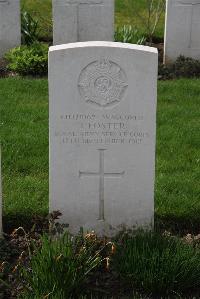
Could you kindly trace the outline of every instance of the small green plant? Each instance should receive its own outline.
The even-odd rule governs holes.
[[[200,288],[200,250],[194,248],[190,245],[184,243],[180,240],[174,237],[164,236],[157,233],[140,231],[132,236],[124,236],[122,242],[117,247],[116,253],[113,259],[115,268],[125,282],[133,287],[144,291],[148,294],[159,296],[164,296],[174,294],[180,294],[187,291],[191,292]]]
[[[101,262],[101,258],[98,251],[96,251],[96,246],[95,242],[89,242],[81,236],[73,237],[73,239],[69,233],[66,233],[58,237],[51,237],[45,234],[41,239],[41,248],[35,248],[35,254],[31,256],[29,265],[30,271],[27,271],[27,267],[22,268],[22,276],[27,287],[21,298],[54,298],[58,299],[71,298],[77,298],[76,296],[84,295],[85,291],[83,287],[87,280],[88,276]]]
[[[129,25],[125,25],[121,27],[117,27],[115,33],[115,41],[118,42],[128,43],[137,44],[145,44],[145,37],[140,34],[137,28],[132,27],[134,26]]]
[[[38,41],[39,34],[38,29],[38,21],[34,19],[33,18],[30,13],[29,13],[26,11],[22,11],[21,16],[21,26],[22,40],[22,44],[29,45],[30,45]]]
[[[40,76],[47,75],[48,71],[48,44],[36,43],[34,45],[28,46],[22,45],[24,46],[17,47],[9,51],[5,56],[8,62],[8,69],[13,72],[17,73],[20,75],[27,75]]]
[[[145,5],[145,15],[142,14],[144,13],[138,12],[137,6],[136,4],[142,1],[132,0],[125,0],[126,5],[129,10],[130,12],[131,10],[133,17],[135,14],[140,21],[144,28],[144,33],[146,37],[149,44],[151,45],[153,42],[153,38],[155,34],[155,32],[161,17],[164,11],[165,7],[165,0],[146,0],[144,1]]]

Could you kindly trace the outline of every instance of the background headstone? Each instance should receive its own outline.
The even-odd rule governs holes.
[[[53,41],[54,45],[63,44],[74,42],[85,41],[103,40],[108,41],[112,41],[114,37],[114,0],[53,0]]]
[[[166,11],[165,37],[165,45],[164,62],[167,63],[175,61],[178,56],[182,55],[186,57],[192,57],[190,58],[200,59],[200,0],[167,0]]]
[[[21,31],[20,10],[20,0],[0,0],[0,57],[2,57],[8,50],[17,46],[21,44]]]
[[[59,210],[63,213],[62,222],[70,224],[71,232],[77,232],[79,228],[92,229],[102,234],[112,235],[123,227],[142,226],[149,225],[153,222],[154,208],[154,175],[156,124],[157,68],[157,52],[155,48],[126,44],[107,42],[85,42],[51,47],[49,55],[50,126],[50,211]]]

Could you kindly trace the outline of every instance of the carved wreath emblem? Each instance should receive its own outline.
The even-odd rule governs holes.
[[[80,94],[83,99],[87,102],[96,105],[100,107],[105,107],[113,105],[120,102],[124,95],[126,89],[128,85],[127,80],[125,73],[119,65],[111,61],[103,60],[105,59],[93,62],[86,66],[82,71],[79,77],[78,85]]]

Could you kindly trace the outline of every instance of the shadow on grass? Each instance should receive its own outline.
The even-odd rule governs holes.
[[[173,215],[157,215],[156,213],[155,218],[155,229],[158,231],[169,231],[173,234],[180,235],[185,235],[189,233],[194,235],[200,233],[200,218],[196,217],[191,217],[191,215],[179,216]]]
[[[30,229],[35,225],[37,225],[39,230],[43,228],[47,219],[47,215],[49,214],[35,214],[29,213],[25,214],[21,212],[17,212],[19,213],[12,214],[8,214],[4,216],[3,217],[3,228],[4,232],[9,234],[10,233],[15,229],[19,227],[23,227],[26,231],[32,230]]]
[[[164,231],[169,231],[173,234],[180,235],[185,235],[189,233],[194,235],[200,233],[200,218],[197,217],[195,218],[190,215],[180,217],[175,215],[161,215],[155,214],[155,230],[163,232]],[[7,214],[3,216],[3,228],[5,233],[10,233],[16,228],[21,226],[27,231],[31,229],[36,224],[39,230],[43,229],[43,227],[47,225],[48,221],[47,217],[48,213],[34,214],[30,212],[25,214],[26,213],[20,212]]]

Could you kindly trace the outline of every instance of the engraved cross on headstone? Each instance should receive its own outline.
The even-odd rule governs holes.
[[[199,2],[193,1],[195,2],[184,2],[180,1],[177,6],[179,6],[184,7],[184,6],[189,8],[191,9],[190,20],[190,31],[189,44],[189,48],[191,47],[192,41],[192,30],[193,20],[194,14],[194,10],[196,7],[196,6],[200,5],[200,0]]]
[[[97,172],[83,171],[79,171],[79,177],[88,176],[95,176],[99,177],[99,220],[105,220],[104,199],[104,182],[105,178],[122,178],[125,173],[125,171],[119,172],[105,172],[104,169],[104,153],[106,149],[99,149],[99,171]]]

